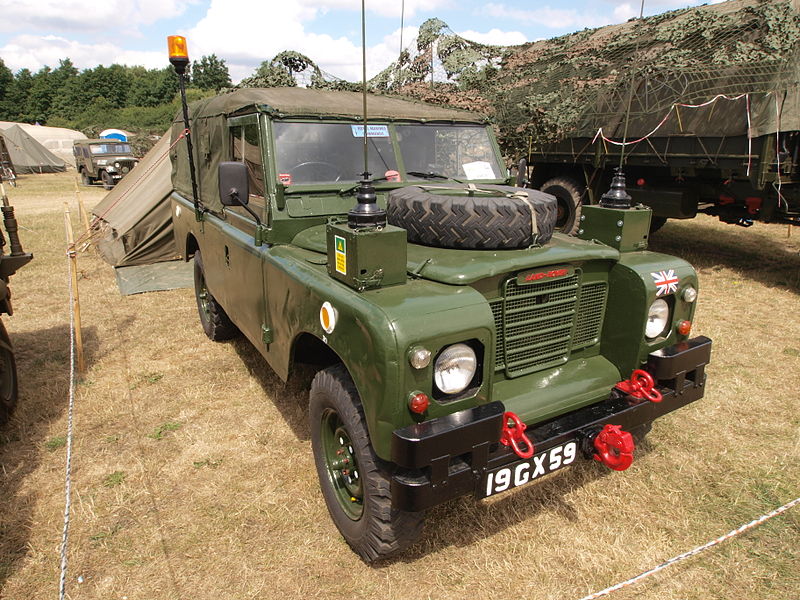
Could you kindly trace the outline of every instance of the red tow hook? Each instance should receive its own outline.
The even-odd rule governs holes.
[[[639,399],[646,399],[652,402],[661,402],[663,398],[662,394],[655,388],[655,383],[651,374],[641,369],[636,369],[631,375],[630,379],[621,381],[615,385],[615,388],[629,395]]]
[[[606,424],[594,440],[594,446],[597,451],[593,456],[594,459],[601,462],[608,467],[614,470],[621,471],[626,470],[633,463],[633,453],[635,445],[631,434],[621,429],[619,425]]]
[[[521,420],[517,414],[509,411],[504,413],[504,423],[500,440],[501,444],[511,447],[518,456],[525,459],[530,458],[534,453],[534,443],[525,435],[524,430],[528,427]],[[525,450],[520,449],[520,443],[527,445]]]

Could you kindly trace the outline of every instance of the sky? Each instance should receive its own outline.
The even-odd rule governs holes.
[[[259,64],[284,50],[296,50],[312,58],[326,74],[352,81],[361,79],[361,0],[40,0],[32,1],[0,0],[0,57],[14,73],[23,67],[35,71],[46,65],[53,67],[68,56],[80,70],[113,63],[159,68],[167,66],[166,37],[172,33],[186,36],[191,59],[213,54],[225,60],[234,83],[252,74]],[[488,2],[477,0],[366,0],[367,48],[368,77],[377,73],[399,56],[402,18],[402,46],[407,47],[424,21],[435,16],[448,24],[453,31],[472,41],[502,45],[512,45],[565,34],[587,28],[622,22],[639,14],[640,2],[615,0],[499,0]],[[649,15],[704,3],[690,0],[645,0],[644,15]]]

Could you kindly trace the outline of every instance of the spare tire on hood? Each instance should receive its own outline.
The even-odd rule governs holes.
[[[555,197],[537,190],[490,184],[440,184],[436,185],[416,185],[393,190],[388,194],[387,215],[389,224],[406,229],[409,242],[444,248],[471,249],[516,249],[545,244],[551,239],[557,216],[557,202]]]

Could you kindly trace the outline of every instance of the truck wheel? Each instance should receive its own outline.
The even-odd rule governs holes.
[[[213,341],[225,341],[234,338],[238,333],[238,329],[232,322],[222,307],[211,294],[206,285],[201,254],[198,249],[194,256],[194,276],[195,292],[201,324],[206,335]]]
[[[313,453],[322,492],[331,517],[348,544],[365,562],[372,562],[404,549],[417,539],[422,529],[424,514],[397,510],[392,507],[389,476],[385,467],[372,450],[358,393],[350,376],[342,365],[336,365],[318,372],[313,381],[310,392],[309,413]]]
[[[540,191],[556,196],[557,204],[556,230],[568,234],[576,234],[578,227],[582,204],[582,186],[574,179],[567,177],[557,177],[547,181],[541,186]]]
[[[17,376],[15,360],[9,337],[7,332],[2,322],[0,322],[0,425],[5,424],[9,419],[11,414],[17,403],[18,393]]]
[[[652,216],[649,230],[651,234],[657,231],[663,227],[667,223],[667,218],[664,217]]]
[[[556,206],[552,199],[536,190],[489,184],[478,184],[470,191],[466,185],[438,185],[410,186],[391,191],[387,203],[387,219],[390,224],[406,229],[409,242],[444,248],[475,249],[514,249],[546,244],[551,238],[556,218]],[[537,233],[533,233],[534,215]]]
[[[101,171],[101,178],[104,190],[111,190],[114,186],[114,181],[112,176],[106,171]]]
[[[84,169],[81,169],[80,174],[81,178],[81,182],[83,186],[89,186],[92,184],[92,180],[88,175]]]

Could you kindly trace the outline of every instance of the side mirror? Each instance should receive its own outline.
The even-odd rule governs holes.
[[[518,164],[518,169],[516,179],[516,187],[524,187],[527,183],[527,161],[525,158],[521,158]]]
[[[221,162],[218,169],[219,189],[220,200],[223,206],[246,206],[249,201],[249,183],[247,169],[246,165],[241,162]]]

